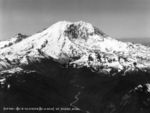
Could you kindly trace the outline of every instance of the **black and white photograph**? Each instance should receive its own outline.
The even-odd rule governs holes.
[[[150,113],[150,0],[0,0],[0,113]]]

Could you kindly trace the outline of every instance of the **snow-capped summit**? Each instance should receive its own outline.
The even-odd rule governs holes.
[[[37,33],[31,36],[20,35],[18,36],[24,38],[13,38],[8,41],[0,42],[0,71],[5,70],[26,65],[28,65],[32,62],[40,61],[42,59],[47,59],[51,58],[55,61],[67,66],[71,65],[78,68],[86,66],[86,67],[90,67],[91,70],[98,72],[104,72],[109,73],[115,71],[115,72],[122,71],[126,72],[127,71],[132,71],[138,69],[150,69],[150,48],[140,44],[127,43],[119,41],[110,37],[91,24],[80,21],[78,22],[73,22],[61,21],[51,26],[45,30],[39,33]]]

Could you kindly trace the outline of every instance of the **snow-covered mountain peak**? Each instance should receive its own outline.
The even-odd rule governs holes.
[[[150,48],[139,44],[125,43],[112,38],[107,35],[91,24],[80,21],[78,22],[73,22],[61,21],[54,24],[48,28],[41,32],[28,37],[24,35],[17,35],[19,36],[8,41],[0,42],[0,70],[11,68],[17,66],[30,65],[31,62],[41,61],[41,59],[47,59],[51,58],[57,62],[67,65],[67,66],[72,65],[79,68],[84,66],[88,67],[94,71],[101,72],[107,72],[109,73],[115,70],[120,71],[125,70],[136,70],[137,68],[141,69],[150,67]]]

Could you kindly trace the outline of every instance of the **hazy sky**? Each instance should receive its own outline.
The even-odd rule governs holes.
[[[76,21],[81,20],[92,23],[93,24],[109,35],[113,37],[119,38],[126,37],[150,37],[150,0],[0,0],[0,40],[4,40],[9,38],[20,32],[23,33],[28,34],[32,34],[50,26],[52,24],[56,22],[61,20]]]

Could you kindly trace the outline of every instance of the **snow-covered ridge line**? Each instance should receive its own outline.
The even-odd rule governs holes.
[[[19,42],[23,40],[23,39],[29,37],[26,35],[24,35],[20,33],[19,32],[16,36],[8,40],[4,41],[0,41],[0,49],[4,48],[9,47],[14,44]]]
[[[0,69],[1,71],[9,69],[16,67],[19,67],[23,65],[30,65],[30,63],[36,61],[40,61],[41,59],[45,59],[52,58],[56,61],[68,65],[72,65],[78,68],[85,66],[90,67],[93,71],[100,72],[112,73],[124,70],[125,71],[140,69],[150,69],[150,48],[139,44],[125,43],[114,39],[110,37],[89,23],[86,23],[81,21],[77,22],[72,22],[62,21],[53,25],[47,29],[39,33],[37,33],[29,37],[23,36],[18,41],[18,38],[14,38],[10,41],[0,42]]]

